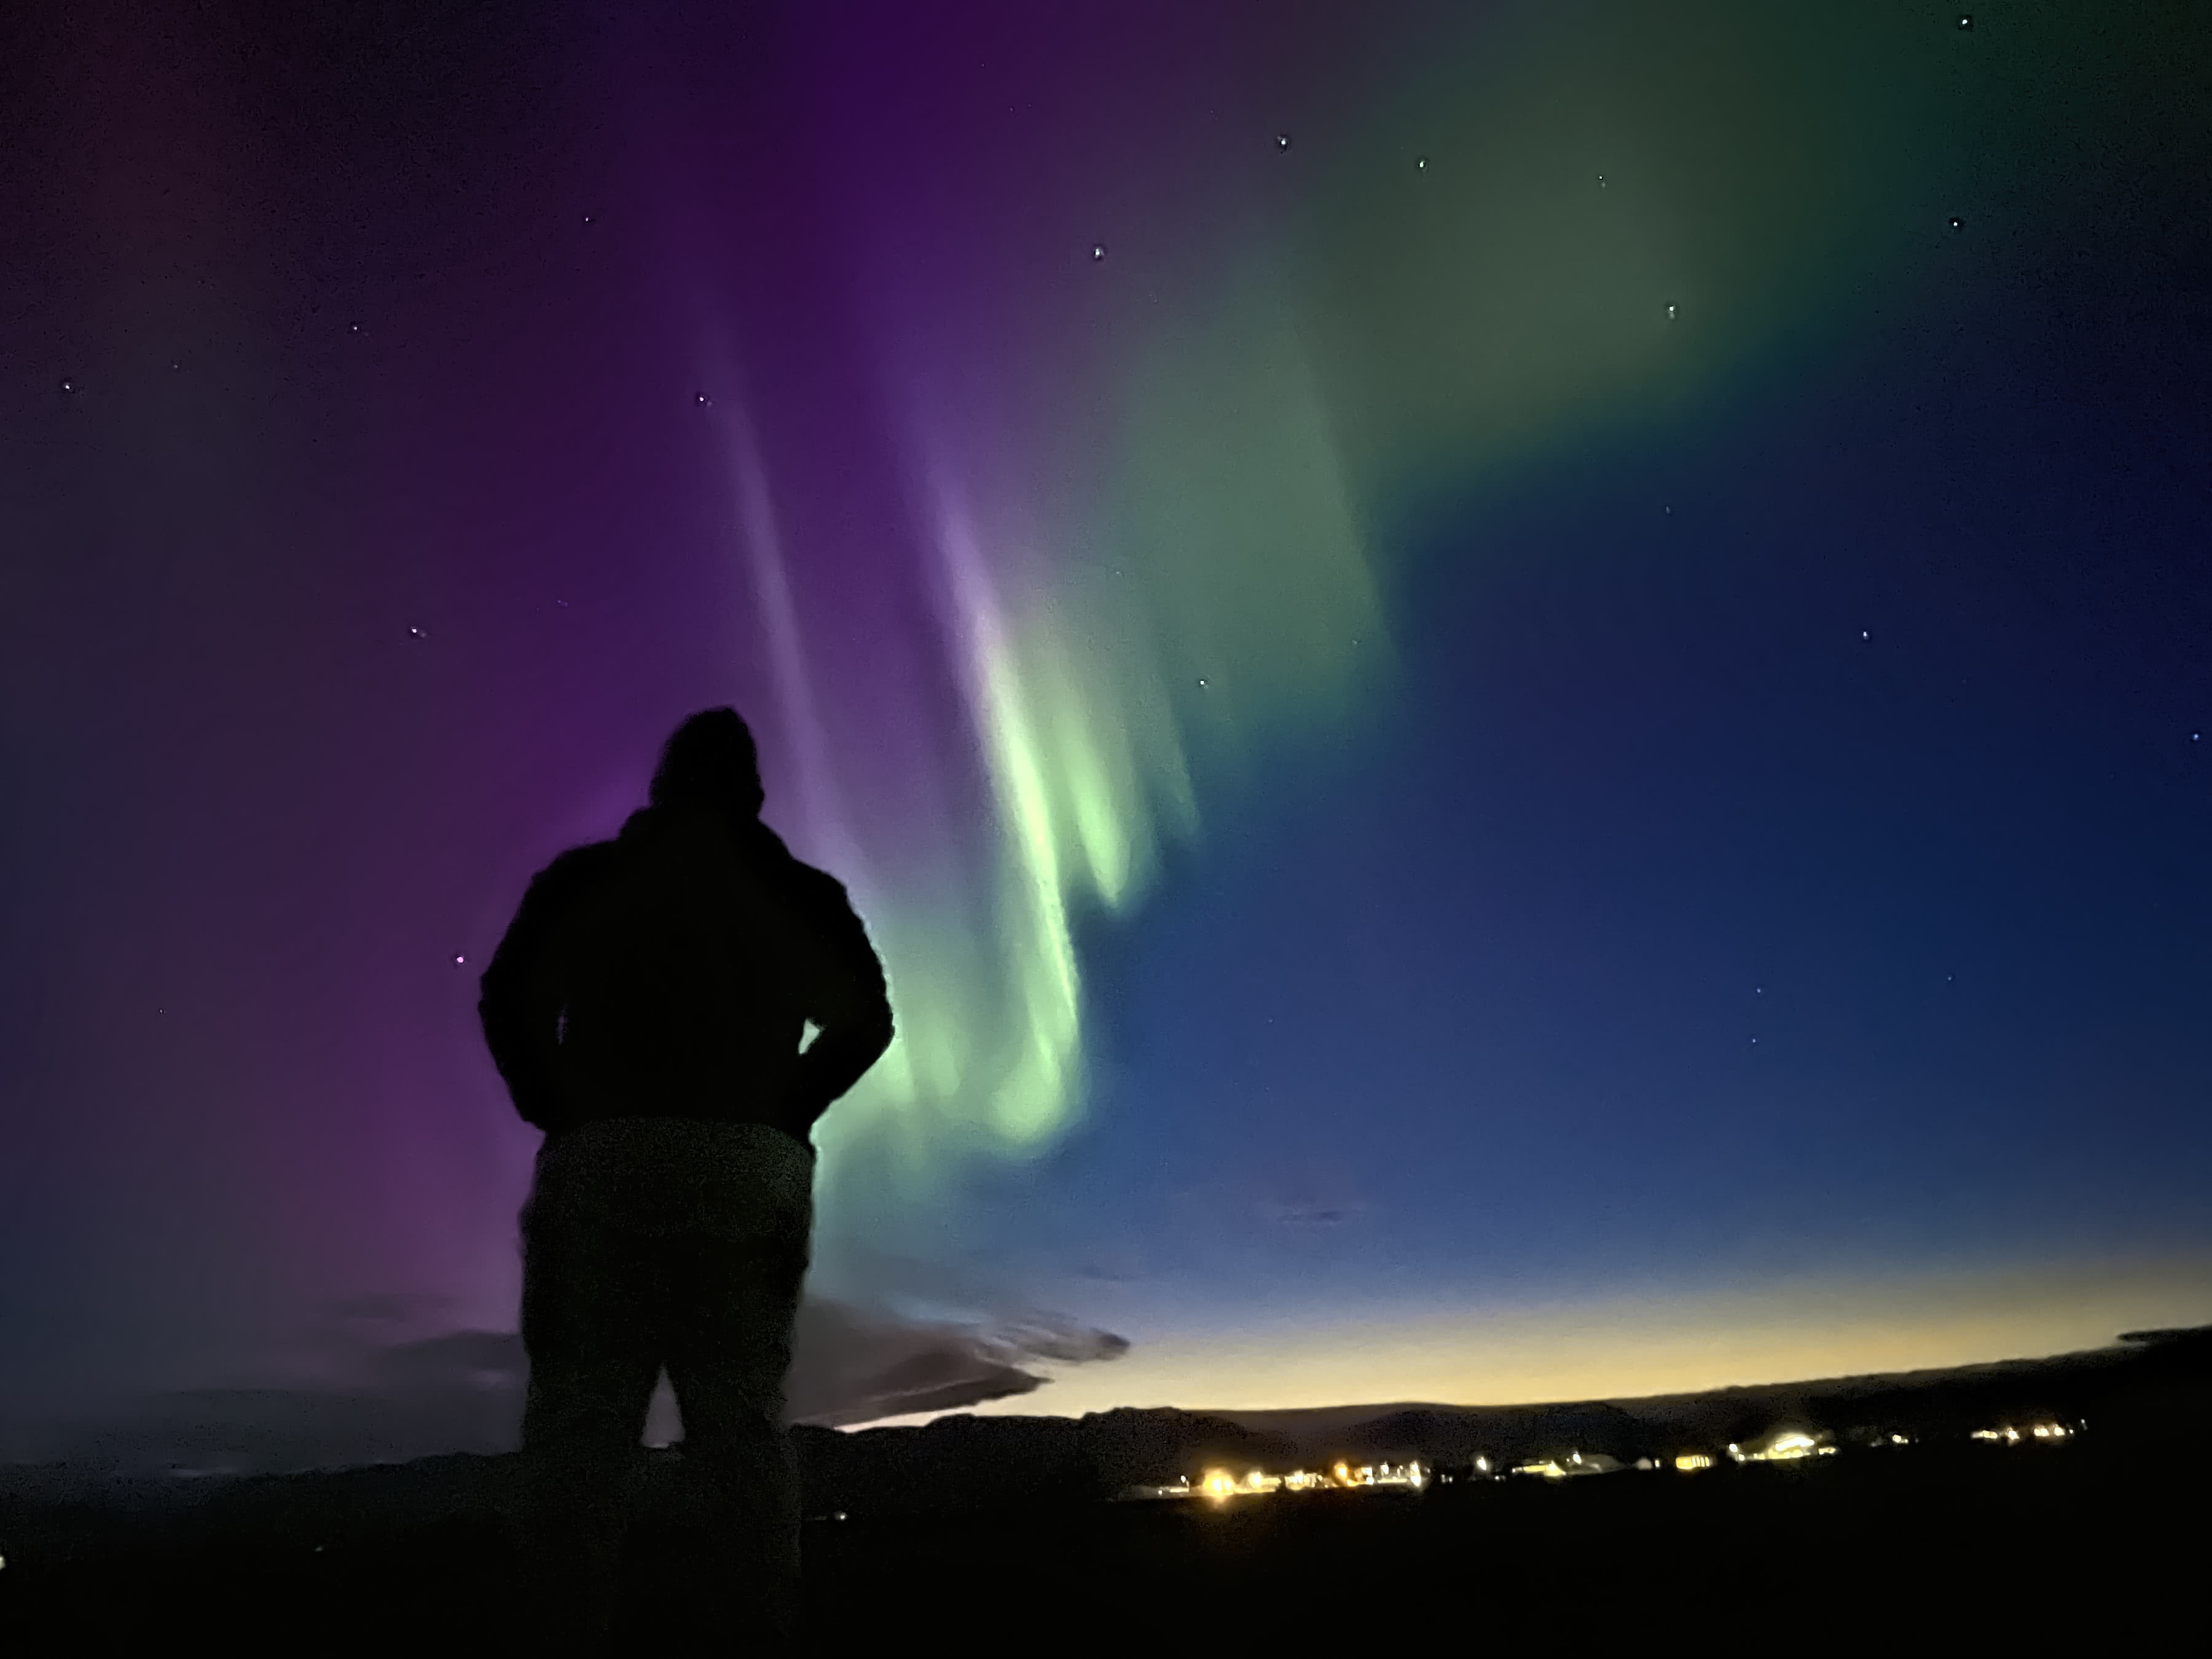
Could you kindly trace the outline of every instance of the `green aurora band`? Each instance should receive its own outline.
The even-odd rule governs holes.
[[[994,853],[981,882],[858,883],[892,978],[902,1033],[888,1059],[823,1127],[828,1222],[943,1194],[966,1167],[1036,1156],[1077,1120],[1084,1101],[1085,1021],[1076,925],[1088,913],[1124,917],[1142,902],[1164,848],[1200,831],[1201,806],[1253,781],[1272,749],[1315,755],[1346,740],[1389,699],[1391,617],[1416,577],[1422,526],[1446,512],[1462,530],[1482,497],[1563,445],[1667,434],[1810,350],[1833,350],[1869,309],[1942,252],[1947,199],[1959,181],[1962,40],[1950,15],[1625,5],[1516,10],[1473,29],[1393,85],[1258,245],[1196,262],[1211,277],[1121,326],[1069,405],[1118,410],[1103,455],[1050,434],[1015,443],[1038,477],[1085,476],[1083,495],[1042,532],[1016,490],[981,501],[941,446],[915,441],[975,744],[988,767]]]

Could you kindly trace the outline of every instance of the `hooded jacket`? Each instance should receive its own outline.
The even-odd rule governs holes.
[[[493,1058],[523,1119],[553,1134],[600,1118],[651,1115],[768,1124],[804,1140],[823,1110],[854,1085],[889,1046],[894,1030],[882,967],[841,883],[799,860],[758,820],[693,806],[655,806],[634,813],[617,838],[567,851],[536,876],[481,981],[480,1016]],[[805,1025],[818,1032],[801,1052]]]

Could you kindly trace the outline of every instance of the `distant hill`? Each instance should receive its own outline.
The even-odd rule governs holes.
[[[1624,1462],[1760,1440],[1783,1428],[1820,1431],[1845,1441],[1893,1433],[1960,1441],[1973,1428],[2048,1418],[2087,1422],[2099,1444],[2122,1450],[2163,1444],[2175,1421],[2200,1419],[2212,1402],[2212,1328],[2132,1334],[2115,1347],[2041,1359],[1626,1400],[1484,1407],[1419,1402],[1267,1413],[1123,1409],[1077,1418],[953,1415],[917,1427],[793,1430],[811,1514],[888,1515],[1085,1505],[1218,1466],[1237,1471],[1419,1458],[1437,1466],[1599,1452]],[[119,1482],[86,1470],[50,1467],[0,1468],[0,1533],[10,1554],[58,1559],[133,1547],[190,1511],[193,1537],[210,1549],[232,1534],[274,1531],[337,1541],[432,1524],[495,1520],[513,1486],[514,1458],[461,1454],[396,1464],[252,1479]],[[685,1477],[679,1449],[649,1458],[648,1503],[680,1511]]]
[[[1076,1418],[952,1415],[918,1426],[842,1431],[802,1427],[794,1431],[811,1507],[818,1511],[902,1512],[1100,1501],[1133,1486],[1165,1483],[1212,1466],[1279,1468],[1298,1454],[1290,1438],[1216,1415],[1174,1410],[1125,1408]]]
[[[2151,1402],[2174,1392],[2194,1398],[2212,1376],[2212,1326],[2125,1334],[2118,1346],[2053,1357],[1607,1401],[1502,1407],[1400,1403],[1277,1411],[1221,1411],[1207,1415],[1289,1440],[1309,1462],[1354,1455],[1455,1462],[1480,1454],[1504,1459],[1593,1449],[1626,1459],[1753,1442],[1779,1429],[1796,1427],[1838,1434],[1892,1431],[1936,1436],[1960,1435],[2006,1420],[2082,1416],[2117,1407],[2122,1415],[2109,1425],[2114,1432],[2151,1431]]]

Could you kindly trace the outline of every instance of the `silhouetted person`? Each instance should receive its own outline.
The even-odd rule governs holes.
[[[615,839],[568,851],[537,876],[483,979],[480,1010],[489,1047],[523,1118],[546,1131],[522,1224],[525,1264],[521,1328],[531,1368],[523,1430],[527,1617],[550,1645],[589,1648],[605,1638],[619,1587],[623,1540],[649,1398],[665,1366],[681,1408],[686,1474],[704,1477],[716,1542],[702,1592],[708,1620],[744,1650],[778,1650],[796,1627],[799,1512],[782,1398],[811,1225],[812,1125],[885,1051],[893,1030],[882,969],[840,883],[796,860],[758,817],[763,798],[752,736],[735,711],[720,708],[688,719],[666,744],[648,798]]]

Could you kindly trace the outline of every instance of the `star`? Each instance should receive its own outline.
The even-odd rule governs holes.
[[[1094,262],[1101,260],[1105,257],[1106,250],[1104,243],[1093,243],[1091,251],[1091,258]]]
[[[61,390],[66,393],[73,392],[75,389],[73,381],[65,378],[61,382]]]
[[[1291,142],[1290,136],[1286,133],[1279,133],[1276,137],[1276,142],[1279,150],[1287,149]]]
[[[458,953],[453,957],[453,961],[456,965],[464,965],[465,960],[465,954]]]
[[[696,404],[701,407],[711,407],[711,398],[702,391],[696,394]]]
[[[1868,640],[1870,636],[1869,631],[1863,629],[1861,636],[1863,640]]]
[[[1962,219],[1959,216],[1954,216],[1948,219],[1948,227],[1955,231],[1962,228]]]
[[[1416,160],[1416,167],[1419,170],[1425,170],[1429,164],[1428,158],[1425,156],[1418,156]]]
[[[409,632],[412,638],[426,640],[427,635],[424,629],[418,626],[410,626]]]
[[[1971,31],[1972,25],[1972,19],[1971,15],[1961,15],[1959,19],[1957,27],[1962,31]]]
[[[1675,304],[1670,302],[1667,307],[1667,316],[1669,320],[1674,319],[1677,315],[1677,307]]]

